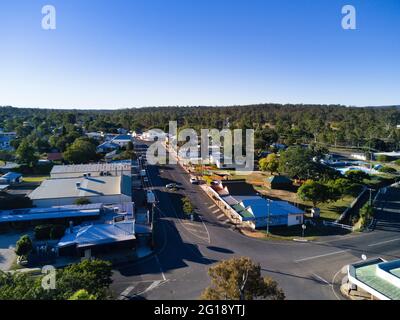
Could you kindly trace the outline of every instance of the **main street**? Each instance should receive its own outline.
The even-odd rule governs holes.
[[[149,165],[148,172],[150,183],[157,197],[158,202],[156,214],[157,220],[155,230],[157,247],[155,255],[133,264],[121,266],[114,272],[114,282],[112,287],[116,295],[126,298],[147,299],[198,299],[201,293],[210,283],[207,271],[209,267],[219,261],[237,256],[247,256],[260,263],[264,274],[272,277],[283,289],[288,299],[342,299],[338,289],[345,272],[344,267],[361,259],[362,253],[370,258],[379,256],[390,260],[400,258],[400,235],[397,229],[381,229],[366,233],[324,237],[317,241],[304,243],[285,241],[267,241],[248,238],[235,231],[209,198],[197,185],[190,184],[188,174],[178,165],[168,165],[161,168]],[[200,218],[194,222],[184,219],[179,199],[184,195],[188,196],[196,207]],[[168,191],[164,186],[171,182],[175,182],[181,186],[178,192]],[[382,203],[392,203],[383,198]],[[378,217],[383,220],[383,211]]]

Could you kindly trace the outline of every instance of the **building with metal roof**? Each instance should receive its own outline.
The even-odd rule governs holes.
[[[22,174],[13,172],[9,172],[4,175],[0,177],[0,184],[6,185],[6,184],[10,185],[17,184],[22,182]]]
[[[42,221],[61,220],[65,219],[72,220],[79,218],[82,219],[97,219],[101,213],[103,209],[103,204],[90,204],[92,205],[78,206],[66,206],[62,207],[40,208],[33,208],[19,209],[0,211],[0,223],[30,222]]]
[[[96,163],[90,164],[68,165],[57,165],[53,167],[50,173],[50,176],[52,179],[57,178],[69,178],[82,177],[88,174],[93,177],[104,176],[110,176],[131,175],[131,165],[128,161],[124,163]]]
[[[130,135],[125,134],[121,134],[116,136],[111,140],[111,142],[120,146],[121,147],[127,147],[130,142],[132,142],[132,136]]]
[[[234,220],[238,220],[249,225],[254,229],[266,227],[269,219],[269,226],[289,226],[302,224],[304,219],[304,211],[301,210],[285,201],[281,201],[265,199],[257,194],[252,186],[243,180],[237,180],[235,181],[216,181],[212,184],[212,188],[218,196],[226,205],[226,207],[231,209],[231,216]]]
[[[57,244],[59,255],[64,256],[71,256],[75,255],[82,256],[84,252],[90,250],[90,253],[98,253],[106,251],[113,251],[118,248],[130,249],[134,249],[136,245],[135,226],[135,219],[111,224],[95,224],[91,225],[74,227],[72,230],[68,230],[64,236]]]
[[[272,176],[267,179],[267,186],[272,189],[277,189],[286,190],[292,188],[293,185],[292,180],[285,176]]]
[[[359,262],[348,266],[348,278],[350,283],[358,290],[360,289],[370,294],[371,299],[388,300],[400,300],[400,259],[389,262],[381,258]]]
[[[87,198],[93,203],[116,204],[114,203],[132,202],[132,184],[130,176],[122,175],[120,176],[85,177],[73,178],[51,179],[43,181],[39,187],[31,192],[28,196],[36,207],[49,207],[74,204],[77,199],[82,198]]]

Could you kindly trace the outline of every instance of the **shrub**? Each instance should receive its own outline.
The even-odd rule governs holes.
[[[373,217],[374,213],[374,210],[372,206],[368,203],[364,205],[360,210],[361,227],[364,228],[370,221]]]
[[[19,256],[25,257],[29,255],[29,254],[32,250],[33,247],[32,242],[29,236],[28,235],[24,235],[17,241],[16,246],[15,253]]]
[[[91,203],[91,202],[88,198],[84,197],[82,197],[77,199],[76,199],[74,203],[76,205],[86,205]]]
[[[64,235],[65,231],[65,227],[62,225],[40,225],[35,227],[35,239],[40,240],[47,240],[51,239],[54,240],[59,239]]]
[[[52,227],[51,225],[38,225],[40,226],[36,226],[34,230],[35,234],[35,239],[40,240],[46,240],[50,239],[50,235]]]
[[[50,238],[54,240],[57,239],[59,239],[63,237],[65,233],[65,227],[62,225],[54,225],[51,229],[50,234]]]
[[[397,170],[394,168],[385,166],[381,168],[380,167],[379,172],[393,174],[397,173]]]
[[[364,179],[369,179],[369,175],[366,173],[360,170],[350,170],[346,172],[346,177],[354,182],[358,183],[362,183]]]
[[[12,195],[5,193],[0,193],[0,210],[8,210],[26,208],[31,208],[32,206],[32,200],[27,197],[19,195]]]
[[[382,162],[388,162],[392,160],[393,159],[389,156],[385,155],[378,155],[376,158],[377,161]]]

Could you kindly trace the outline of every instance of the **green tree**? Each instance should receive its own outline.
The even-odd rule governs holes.
[[[381,154],[377,156],[377,161],[382,162],[388,162],[394,160],[391,157],[386,155]]]
[[[261,266],[252,262],[251,258],[243,257],[222,261],[209,269],[208,273],[211,278],[211,286],[206,289],[201,295],[201,299],[206,300],[252,300],[256,299],[275,300],[281,300],[285,299],[285,295],[276,282],[270,278],[261,276]]]
[[[21,257],[27,257],[32,250],[33,248],[32,241],[28,235],[24,235],[17,241],[15,251],[16,255],[20,256]]]
[[[95,300],[97,299],[95,295],[89,294],[86,290],[82,289],[74,293],[68,300]]]
[[[324,203],[329,201],[337,195],[332,195],[332,191],[325,185],[321,183],[312,180],[308,180],[298,189],[297,194],[300,199],[304,201],[308,201],[312,202],[313,206],[316,207],[320,203]]]
[[[35,277],[18,271],[13,274],[0,272],[0,300],[67,300],[73,298],[83,300],[84,298],[97,299],[106,299],[111,297],[109,287],[112,282],[112,268],[111,263],[99,260],[86,260],[76,264],[70,265],[63,269],[56,270],[56,290],[44,290],[41,285],[43,277]]]
[[[299,147],[292,147],[281,153],[279,163],[279,172],[286,173],[292,178],[309,179],[314,175],[315,171],[315,166],[312,160],[313,156],[312,152],[308,149],[303,148]]]
[[[261,171],[268,171],[272,174],[274,174],[276,172],[278,172],[279,164],[279,159],[276,154],[272,153],[273,154],[269,154],[266,158],[261,159],[259,162],[259,166]]]
[[[392,174],[396,174],[397,172],[397,170],[395,168],[387,166],[385,166],[381,168],[380,167],[379,172]]]
[[[18,163],[25,164],[26,164],[30,167],[32,167],[35,165],[39,158],[36,154],[34,147],[26,140],[24,139],[19,145],[17,151],[16,149],[16,154]]]
[[[0,300],[32,300],[45,299],[47,295],[41,286],[41,277],[35,278],[25,273],[20,272],[10,273],[5,273],[0,270]]]
[[[65,160],[71,163],[75,164],[86,163],[93,160],[97,159],[96,151],[96,147],[90,142],[84,139],[77,139],[72,145],[67,148],[63,155]]]
[[[183,212],[188,216],[192,215],[194,212],[194,207],[189,198],[188,197],[184,197],[183,199],[182,197]]]
[[[340,179],[330,180],[327,182],[327,186],[332,190],[335,191],[336,189],[340,196],[339,198],[342,198],[347,195],[353,195],[360,189],[360,185],[351,181],[351,180],[344,178],[338,178]]]
[[[373,216],[374,212],[374,208],[368,203],[364,205],[360,210],[361,227],[364,228],[371,220]]]
[[[354,182],[359,183],[363,183],[364,179],[369,179],[370,177],[368,174],[363,171],[359,170],[348,170],[345,175],[348,178]]]
[[[54,293],[55,298],[64,300],[68,299],[72,296],[79,290],[85,289],[89,294],[94,296],[98,299],[104,299],[110,296],[108,290],[112,282],[111,275],[112,277],[112,266],[110,262],[95,259],[93,260],[85,260],[77,264],[70,265],[63,269],[57,271],[56,289]]]

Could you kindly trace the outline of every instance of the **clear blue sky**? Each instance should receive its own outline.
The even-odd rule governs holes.
[[[139,0],[45,0],[0,0],[0,104],[22,107],[79,108],[113,108],[170,105],[225,105],[275,102],[282,103],[338,103],[348,105],[383,105],[400,104],[400,0]],[[57,10],[57,28],[54,32],[41,30],[41,7],[47,4],[53,4]],[[346,4],[353,4],[357,10],[357,31],[342,30],[341,25],[341,7]]]

